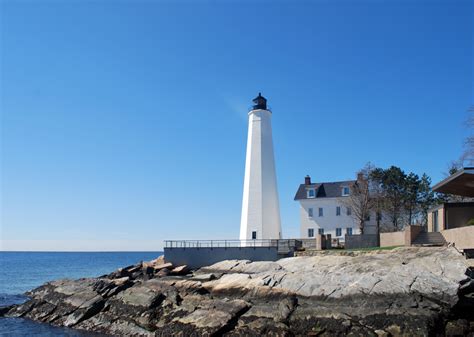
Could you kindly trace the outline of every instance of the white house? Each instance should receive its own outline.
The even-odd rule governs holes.
[[[300,201],[301,234],[301,238],[311,238],[318,234],[331,234],[331,238],[337,238],[343,241],[346,234],[351,235],[360,234],[358,222],[354,217],[351,209],[346,201],[351,192],[351,186],[356,180],[329,182],[312,183],[310,177],[306,175],[305,183],[300,185],[297,191],[294,200]],[[376,234],[376,217],[374,212],[367,220],[364,226],[364,234]]]

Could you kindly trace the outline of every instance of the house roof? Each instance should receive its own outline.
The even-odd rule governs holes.
[[[474,167],[468,167],[459,171],[440,182],[433,187],[433,191],[441,193],[458,195],[463,196],[470,197],[474,197]]]
[[[316,192],[316,198],[321,198],[342,197],[342,187],[348,187],[356,181],[354,180],[349,180],[347,181],[329,182],[315,183],[307,185],[305,184],[301,184],[298,189],[295,195],[294,200],[310,199],[315,199],[313,198],[307,198],[307,188],[315,188]]]

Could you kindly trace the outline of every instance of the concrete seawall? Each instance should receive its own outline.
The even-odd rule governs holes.
[[[175,265],[186,265],[190,268],[198,268],[225,260],[240,260],[263,261],[275,261],[280,258],[277,247],[260,247],[202,247],[198,248],[194,247],[190,248],[164,248],[164,255],[167,262],[171,262]]]

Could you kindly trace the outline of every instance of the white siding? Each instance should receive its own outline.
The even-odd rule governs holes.
[[[352,228],[352,235],[360,234],[357,221],[354,219],[353,215],[347,215],[347,207],[342,200],[347,197],[339,197],[337,198],[324,198],[306,199],[300,200],[300,217],[301,221],[300,230],[301,238],[308,238],[308,229],[313,228],[316,235],[321,227],[324,229],[324,234],[331,234],[332,238],[338,238],[343,240],[345,236],[347,228]],[[366,222],[364,234],[376,234],[376,223],[375,214],[371,214],[370,221]],[[336,234],[336,228],[341,228],[342,230],[341,236],[337,237]],[[308,209],[313,207],[313,217],[308,217]],[[337,217],[336,213],[338,205],[341,209],[341,215]],[[323,216],[319,217],[319,208],[323,208]]]

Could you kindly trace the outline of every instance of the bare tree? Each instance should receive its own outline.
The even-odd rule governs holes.
[[[372,208],[372,198],[371,198],[369,185],[370,173],[373,169],[373,167],[369,162],[362,170],[357,173],[357,179],[350,187],[350,192],[348,197],[344,199],[345,206],[351,209],[351,214],[358,224],[361,235],[364,233],[364,228],[365,222],[369,216]]]
[[[467,165],[472,166],[474,166],[474,106],[471,106],[468,111],[469,115],[465,123],[466,126],[470,132],[469,136],[465,139],[464,146],[465,149],[463,154],[461,158],[462,161],[467,163]]]

